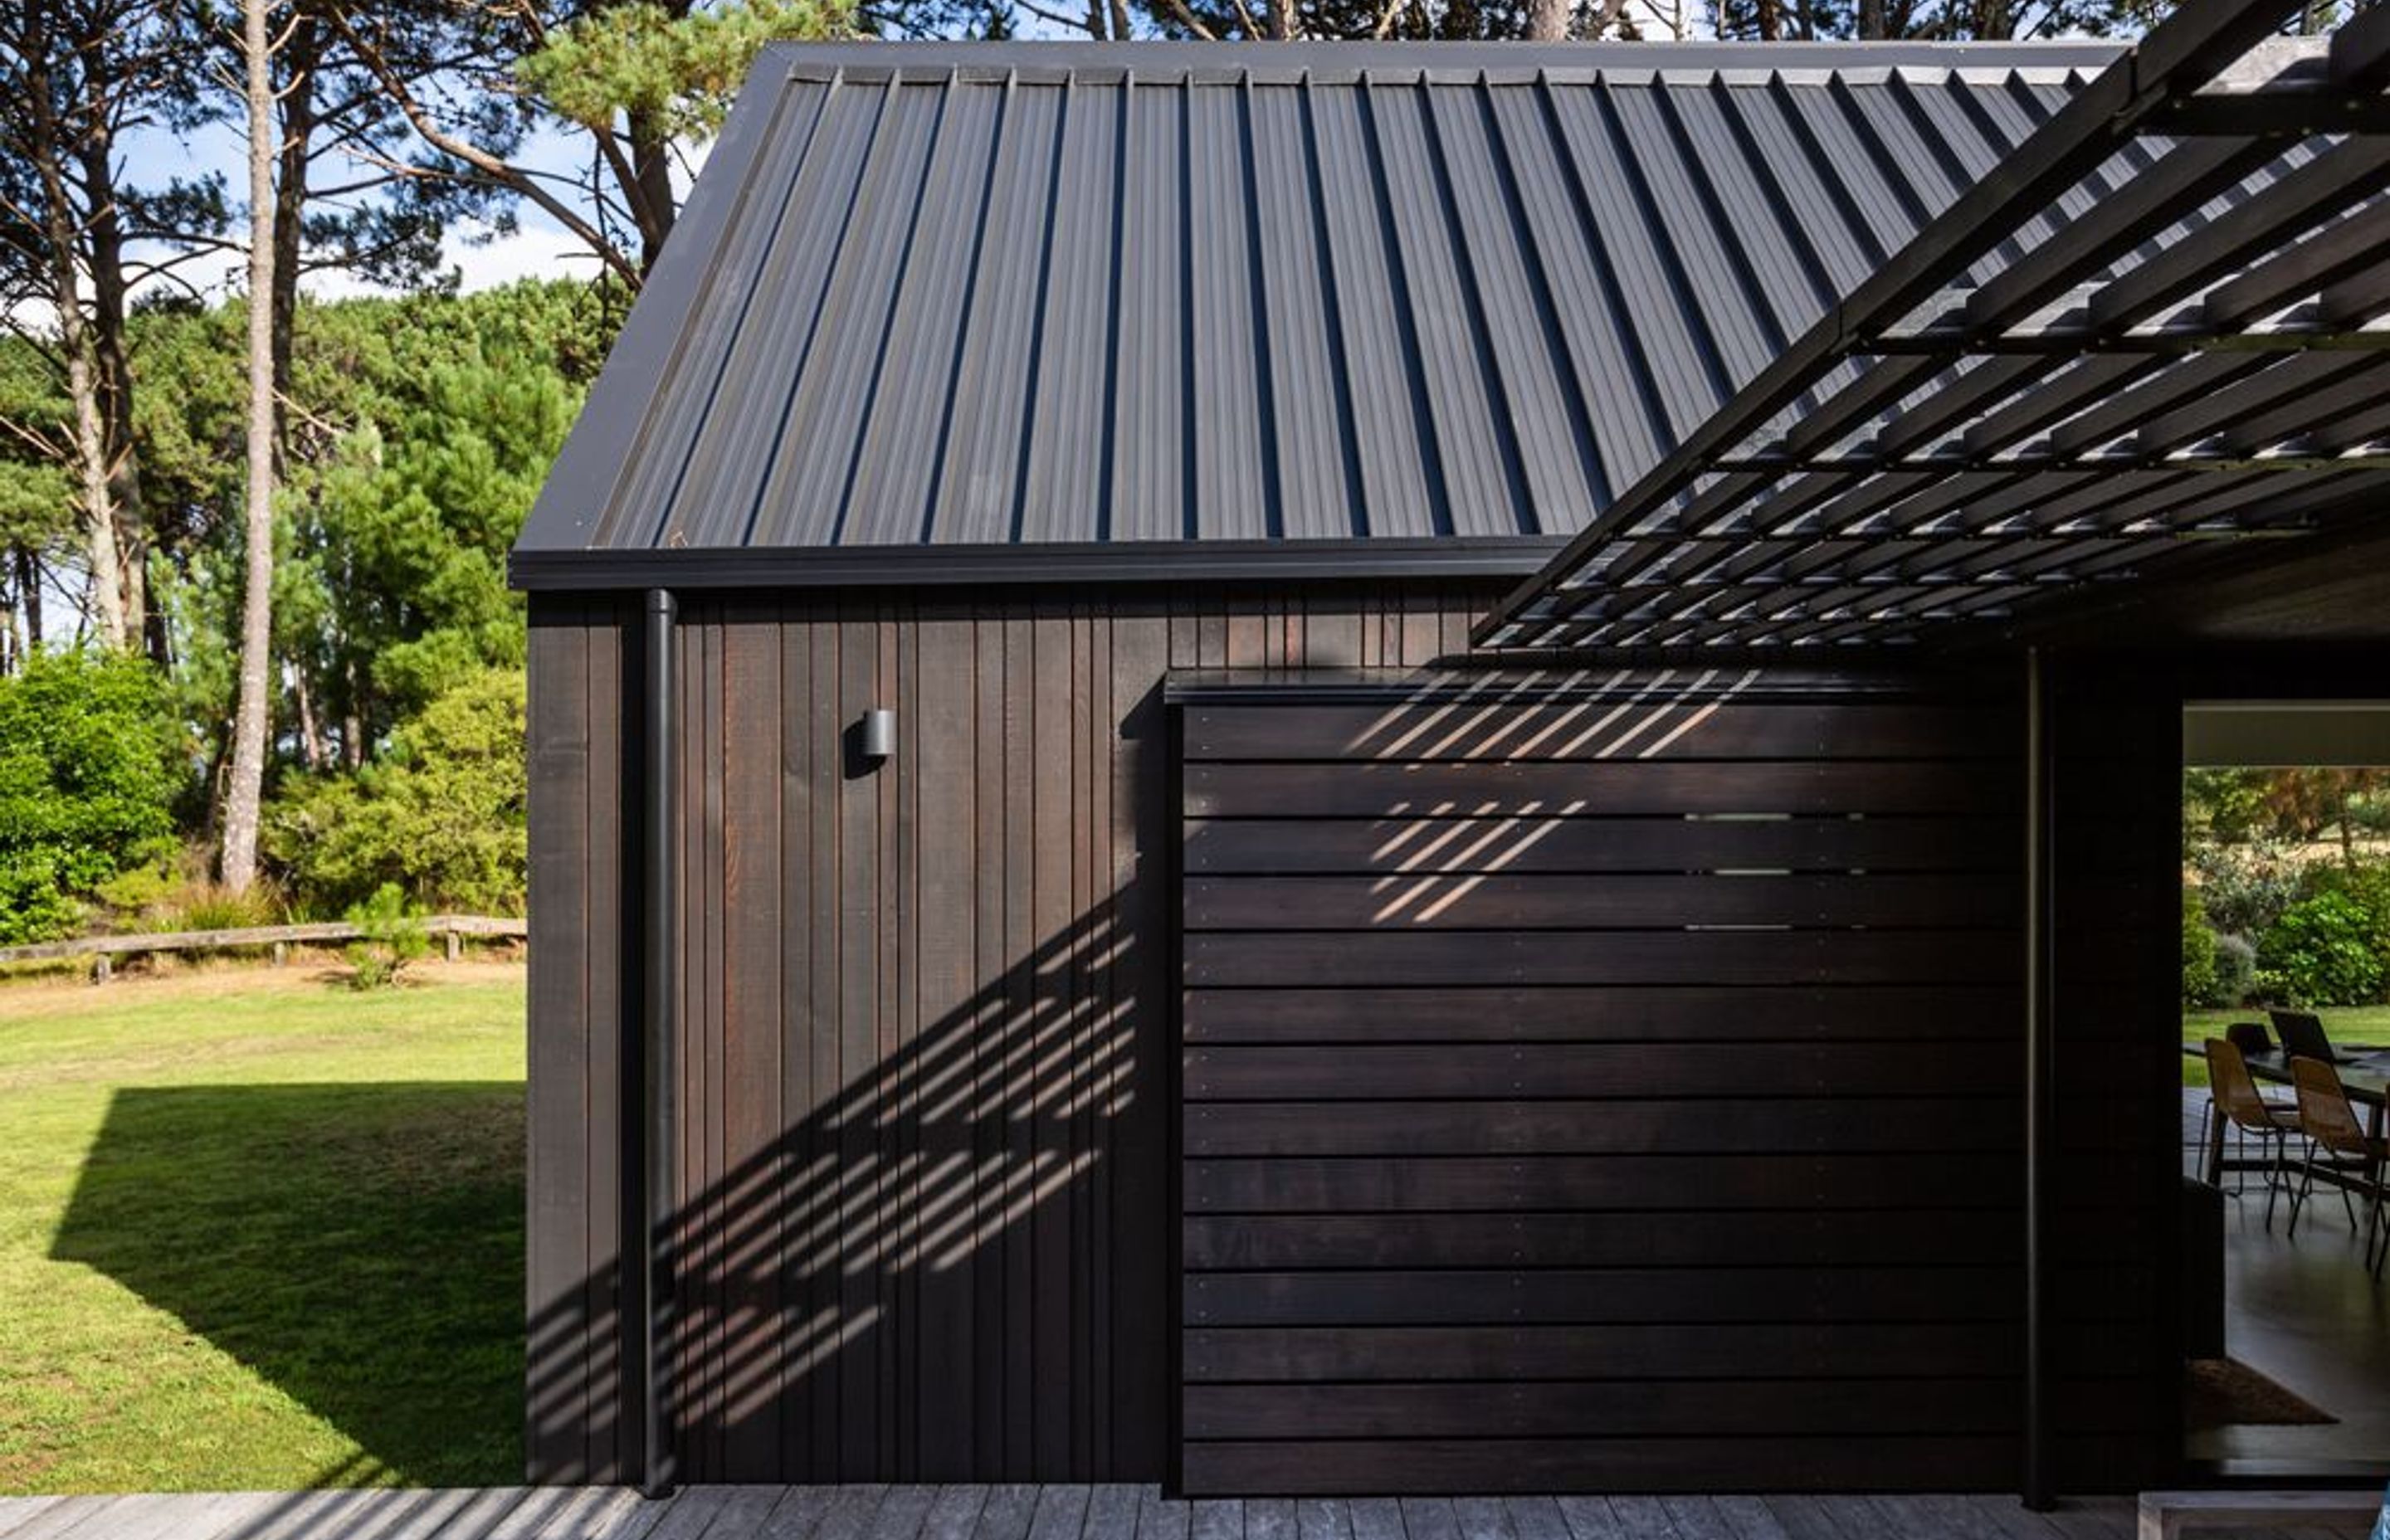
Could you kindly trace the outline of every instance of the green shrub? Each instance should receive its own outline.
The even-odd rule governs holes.
[[[2220,1007],[2237,1007],[2246,1004],[2257,994],[2256,947],[2243,936],[2226,932],[2213,932],[2216,950],[2217,992]]]
[[[426,955],[430,945],[429,935],[395,884],[384,884],[367,899],[351,907],[345,918],[363,931],[362,939],[347,947],[346,956],[352,967],[351,987],[361,991],[393,986],[405,966]]]
[[[2220,933],[2256,936],[2264,934],[2286,908],[2308,893],[2307,881],[2310,867],[2281,847],[2261,841],[2239,845],[2201,845],[2191,850],[2189,863],[2199,878],[2198,892],[2211,928]]]
[[[2217,938],[2210,926],[2197,890],[2186,886],[2181,896],[2181,995],[2185,1006],[2200,1008],[2219,1007],[2234,1003],[2223,997],[2223,988],[2219,974]]]
[[[0,679],[0,944],[43,940],[69,932],[82,921],[84,901],[126,869],[148,863],[169,846],[173,833],[173,803],[180,780],[159,680],[148,663],[129,655],[78,651],[33,654],[19,674]]]
[[[351,776],[302,777],[279,799],[266,819],[265,846],[302,905],[332,912],[370,900],[384,885],[393,885],[413,903],[435,909],[506,915],[521,914],[526,887],[524,684],[520,672],[492,669],[472,673],[397,729],[382,760]]]
[[[2376,945],[2373,917],[2353,898],[2340,892],[2322,892],[2288,907],[2260,939],[2256,957],[2260,986],[2282,1003],[2301,1007],[2360,1005],[2375,1002],[2382,994],[2384,975],[2383,955]]]

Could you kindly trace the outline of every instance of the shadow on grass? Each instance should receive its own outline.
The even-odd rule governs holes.
[[[321,1484],[481,1484],[517,1482],[522,1466],[523,1086],[508,1083],[387,1083],[134,1088],[117,1090],[52,1248],[53,1258],[92,1265],[134,1290],[356,1441],[361,1455],[317,1477]]]

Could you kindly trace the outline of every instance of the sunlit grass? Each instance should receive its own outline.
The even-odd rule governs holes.
[[[250,969],[88,986],[66,982],[0,985],[0,1493],[250,1488],[376,1482],[491,1482],[519,1480],[521,1356],[523,980],[518,966],[430,969],[423,986],[359,995],[317,971]]]

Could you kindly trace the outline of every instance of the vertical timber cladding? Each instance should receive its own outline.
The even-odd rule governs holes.
[[[1189,1493],[2004,1487],[2018,1475],[2022,1321],[2019,714],[2008,695],[1773,695],[1764,679],[1731,696],[1673,691],[1664,679],[1637,694],[1575,700],[1530,690],[1391,704],[1184,696],[1181,1461]],[[2065,1428],[2096,1431],[2108,1417],[2096,1386],[2060,1410]]]
[[[1169,907],[1163,889],[1175,853],[1162,689],[1167,669],[1403,667],[1459,650],[1492,586],[1355,583],[1268,590],[985,591],[957,600],[870,595],[684,596],[679,634],[682,803],[679,1304],[673,1341],[681,1475],[692,1482],[1156,1481],[1165,1472],[1169,1419]],[[538,1482],[622,1482],[637,1470],[636,1410],[621,1348],[622,1153],[638,1136],[623,1107],[626,1035],[636,1032],[636,607],[535,594],[531,635],[532,865],[528,1469]],[[899,713],[897,753],[875,769],[849,755],[848,730],[874,706]]]

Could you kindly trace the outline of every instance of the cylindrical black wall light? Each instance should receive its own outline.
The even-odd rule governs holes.
[[[888,709],[874,709],[865,712],[860,725],[859,744],[862,756],[868,761],[884,761],[893,756],[896,749],[897,736],[896,712]]]

